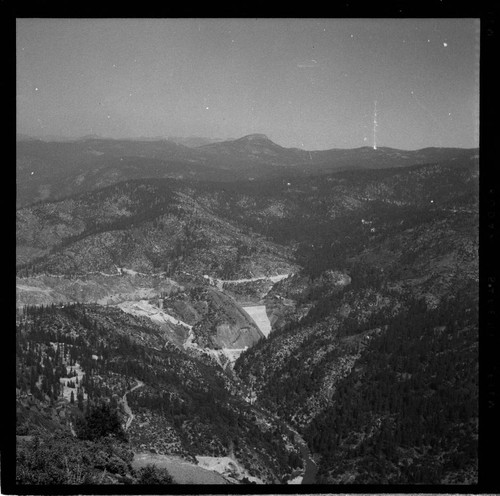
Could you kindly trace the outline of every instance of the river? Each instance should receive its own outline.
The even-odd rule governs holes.
[[[318,470],[317,464],[312,460],[309,450],[308,450],[307,446],[301,446],[301,451],[303,458],[305,461],[305,469],[302,484],[315,484],[316,475]]]
[[[305,465],[303,478],[301,484],[314,484],[318,468],[316,464],[312,458],[306,442],[296,431],[288,427],[289,432],[293,434],[301,451],[301,455]]]
[[[304,464],[304,471],[301,484],[314,484],[316,479],[318,468],[312,457],[306,442],[299,433],[288,424],[278,418],[279,417],[274,416],[275,420],[279,421],[280,425],[286,432],[289,437],[294,440],[294,444],[298,445],[300,450],[302,459]],[[257,407],[263,413],[269,414],[264,409]]]

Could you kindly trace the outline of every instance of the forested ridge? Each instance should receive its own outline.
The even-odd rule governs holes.
[[[170,482],[168,474],[152,471],[135,472],[130,464],[134,452],[176,456],[195,464],[197,456],[233,458],[248,469],[247,475],[265,483],[283,483],[303,473],[305,457],[290,428],[300,432],[318,466],[316,483],[407,484],[475,483],[478,476],[478,265],[477,162],[464,156],[455,161],[422,164],[404,168],[323,172],[321,177],[287,169],[273,177],[223,183],[172,178],[134,179],[18,209],[18,289],[33,305],[18,305],[16,354],[17,432],[24,443],[18,453],[18,481],[88,481],[100,483]],[[211,302],[210,297],[231,299],[235,313],[246,300],[265,308],[273,330],[266,339],[259,334],[234,363],[221,362],[225,326],[230,328],[234,315]],[[140,317],[113,306],[58,302],[57,287],[69,295],[69,280],[74,301],[109,301],[115,287],[119,302],[141,301],[151,314]],[[290,275],[281,280],[226,284],[220,289],[212,279],[257,279],[275,275]],[[159,324],[160,310],[187,324]],[[149,277],[161,278],[161,289],[145,288]],[[98,277],[107,281],[106,291],[91,287]],[[97,451],[108,453],[97,465],[90,461]],[[71,470],[60,464],[72,449]],[[50,476],[48,466],[44,456],[59,468]]]
[[[89,438],[82,419],[101,405],[108,405],[117,417],[118,426],[124,425],[126,418],[121,402],[122,395],[128,391],[128,403],[137,416],[149,419],[143,427],[135,421],[126,435],[118,428],[103,428],[114,432],[121,444],[126,443],[129,451],[148,448],[157,453],[172,452],[195,462],[195,455],[222,456],[233,450],[241,460],[250,460],[255,475],[275,481],[285,478],[298,464],[297,448],[292,448],[274,435],[279,426],[275,421],[265,421],[241,396],[232,380],[208,357],[192,357],[165,340],[161,330],[118,310],[92,305],[75,304],[62,306],[24,307],[18,318],[17,361],[17,382],[18,400],[22,406],[18,412],[18,435],[47,435],[47,429],[55,429],[63,435],[68,435],[71,423],[76,427],[77,436],[85,440]],[[35,401],[41,413],[33,417],[25,407]],[[144,382],[144,387],[130,392],[136,381]],[[153,430],[158,422],[165,427],[163,433]],[[63,399],[64,389],[72,391],[67,402]]]
[[[459,483],[470,482],[477,470],[478,384],[478,316],[477,301],[462,293],[432,309],[428,308],[424,302],[416,300],[406,310],[390,320],[385,331],[374,337],[350,374],[339,382],[330,404],[308,427],[307,436],[311,449],[322,456],[320,467],[320,480],[326,482],[423,483]],[[353,460],[356,460],[356,475],[352,478]]]

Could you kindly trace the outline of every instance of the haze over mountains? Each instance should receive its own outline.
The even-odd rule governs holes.
[[[17,143],[17,347],[18,480],[74,484],[78,465],[88,483],[135,483],[145,479],[141,469],[149,462],[167,469],[177,482],[207,483],[215,477],[227,483],[466,484],[477,482],[478,399],[478,248],[479,154],[477,149],[432,148],[410,151],[382,147],[313,151],[282,147],[259,133],[235,139],[208,143],[204,139],[121,140],[92,137],[60,142],[20,138]],[[103,403],[118,420],[108,440],[91,429]],[[50,458],[54,472],[30,456],[30,452]],[[70,450],[75,454],[67,471],[61,463]],[[30,435],[44,440],[37,446]]]
[[[382,147],[376,149],[365,147],[354,149],[336,149],[320,151],[308,151],[295,148],[284,148],[274,143],[263,134],[253,134],[234,140],[217,142],[193,147],[171,140],[114,140],[90,137],[72,141],[52,142],[22,139],[17,141],[17,205],[21,206],[33,201],[53,199],[135,178],[166,178],[229,181],[244,179],[252,180],[262,177],[279,177],[283,175],[283,166],[290,178],[303,175],[320,174],[342,169],[403,167],[411,165],[457,160],[466,157],[478,156],[478,149],[440,148],[428,148],[412,151],[405,151]]]

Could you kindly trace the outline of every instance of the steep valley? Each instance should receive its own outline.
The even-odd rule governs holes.
[[[153,462],[166,469],[178,483],[471,484],[478,478],[478,165],[475,151],[432,149],[402,156],[387,148],[374,157],[369,150],[314,155],[318,170],[307,174],[300,150],[281,149],[260,135],[240,141],[215,143],[191,149],[180,145],[91,141],[80,143],[74,171],[63,168],[75,145],[59,146],[60,161],[51,176],[49,164],[54,149],[39,143],[23,145],[23,155],[45,148],[37,165],[55,185],[64,175],[65,196],[41,198],[24,184],[17,214],[17,338],[16,365],[17,421],[19,478],[39,476],[29,464],[29,451],[44,451],[33,439],[41,439],[57,453],[72,449],[88,461],[85,469],[90,483],[140,483],[140,470]],[[250,174],[267,163],[273,173],[221,182],[214,177],[170,178],[158,167],[158,177],[134,161],[134,177],[115,163],[122,175],[106,184],[98,182],[107,153],[129,160],[140,151],[144,160],[166,160],[174,151],[179,162],[206,159],[209,166],[229,174],[231,163]],[[90,427],[100,408],[108,408],[117,419],[112,438],[92,434]],[[88,182],[89,170],[76,191],[71,176],[86,160],[94,166],[96,182]],[[250,152],[256,157],[251,173],[246,156]],[[34,164],[23,159],[22,174]],[[88,154],[91,148],[104,155]]]

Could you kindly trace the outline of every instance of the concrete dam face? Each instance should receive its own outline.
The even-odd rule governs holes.
[[[245,311],[255,322],[261,331],[265,335],[266,339],[271,331],[271,324],[267,315],[265,305],[254,306],[242,307]]]

